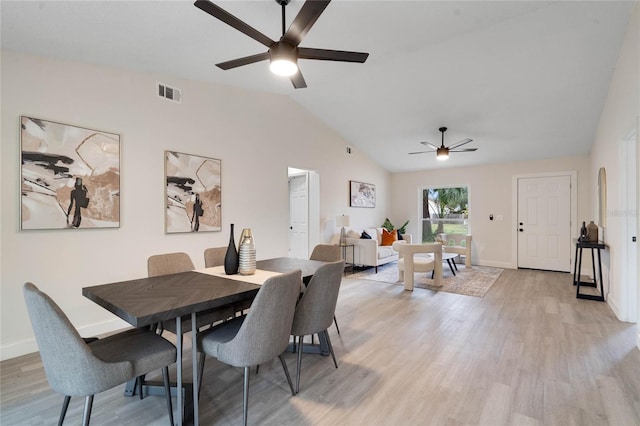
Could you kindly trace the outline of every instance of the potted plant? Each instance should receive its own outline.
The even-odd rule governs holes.
[[[382,228],[384,228],[389,232],[393,231],[395,228],[388,218],[387,217],[382,225]],[[396,228],[398,233],[402,234],[406,233],[406,226],[408,225],[409,221],[410,220],[406,220],[406,221],[400,228]]]

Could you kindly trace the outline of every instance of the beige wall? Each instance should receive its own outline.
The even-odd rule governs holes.
[[[469,190],[470,229],[473,236],[472,243],[472,263],[479,265],[513,268],[517,267],[514,240],[516,225],[513,213],[514,201],[513,180],[514,176],[573,171],[577,172],[577,218],[586,218],[590,208],[590,191],[589,160],[588,156],[582,156],[503,164],[496,164],[474,167],[445,169],[393,174],[391,180],[391,216],[394,223],[410,219],[408,231],[419,238],[421,230],[419,218],[421,213],[421,200],[420,189],[427,187],[467,186]],[[572,235],[577,235],[579,227],[574,223],[572,227]],[[494,214],[494,221],[489,220],[489,214]],[[497,220],[498,215],[503,217],[502,221]]]
[[[605,259],[605,272],[610,280],[608,302],[618,317],[623,320],[635,322],[632,304],[636,303],[635,312],[640,309],[639,283],[624,281],[621,270],[629,264],[635,264],[637,275],[640,279],[640,258],[625,260],[625,253],[628,249],[628,243],[631,235],[623,235],[623,224],[630,218],[635,217],[636,223],[640,222],[638,206],[625,206],[621,195],[627,183],[625,175],[621,175],[620,154],[620,145],[631,136],[635,138],[636,148],[638,144],[640,105],[640,4],[636,4],[620,51],[598,127],[591,155],[590,172],[592,182],[597,182],[598,168],[605,167],[607,175],[607,227],[604,233],[605,242],[609,245]],[[640,167],[640,156],[636,160],[636,169]],[[638,345],[640,348],[640,328],[638,334]],[[597,207],[594,202],[594,215]]]
[[[3,359],[36,350],[21,292],[23,282],[32,281],[57,300],[84,336],[122,327],[123,323],[81,295],[81,287],[146,276],[146,257],[155,253],[182,251],[189,253],[198,267],[203,267],[203,248],[228,244],[228,225],[233,222],[237,228],[251,227],[256,238],[258,258],[286,256],[288,251],[288,203],[287,166],[317,170],[320,176],[320,233],[326,240],[335,230],[335,216],[350,213],[355,226],[382,223],[388,204],[390,174],[356,149],[348,156],[345,151],[346,141],[287,97],[177,79],[164,75],[138,73],[84,64],[61,61],[2,51],[2,107],[0,239],[1,347]],[[121,134],[121,225],[119,229],[19,231],[19,115],[25,115]],[[164,149],[222,159],[223,211],[223,232],[164,235]],[[377,209],[348,209],[348,182],[351,178],[377,184]],[[157,81],[182,89],[182,103],[178,104],[156,97]]]

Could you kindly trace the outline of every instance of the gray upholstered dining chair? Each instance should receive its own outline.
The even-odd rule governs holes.
[[[147,261],[148,276],[153,277],[190,271],[195,269],[193,262],[187,253],[179,252],[154,255],[150,256]],[[217,308],[202,312],[197,314],[196,322],[198,329],[216,322],[225,320],[235,315],[234,308],[231,305],[223,307]],[[161,322],[160,330],[167,330],[176,334],[176,324],[175,319]],[[191,320],[190,316],[184,316],[182,323],[182,334],[191,331]]]
[[[337,261],[342,259],[341,252],[341,247],[337,245],[319,244],[314,247],[314,248],[310,257],[311,260],[315,260],[328,262],[332,262]]]
[[[223,247],[219,247],[209,248],[205,249],[204,253],[205,267],[208,268],[213,267],[220,266],[224,265],[225,255],[226,257],[227,246]],[[242,315],[246,309],[249,309],[252,303],[252,300],[248,299],[235,302],[232,305],[236,314]]]
[[[314,248],[310,257],[310,260],[315,260],[327,262],[334,262],[342,259],[341,251],[341,247],[337,245],[318,244]],[[340,334],[340,330],[334,313],[333,320],[338,334]]]
[[[295,394],[287,366],[282,355],[288,346],[296,302],[299,296],[300,284],[302,277],[300,269],[268,278],[258,292],[248,314],[215,326],[198,334],[197,342],[199,354],[199,373],[201,386],[206,356],[212,356],[231,366],[244,368],[243,421],[246,426],[248,417],[249,372],[250,366],[256,366],[279,357],[292,393]]]
[[[205,249],[204,254],[205,267],[207,268],[224,265],[225,256],[226,256],[227,247],[214,247]]]
[[[176,347],[160,336],[147,329],[132,329],[100,339],[96,339],[88,344],[82,339],[65,314],[53,300],[31,283],[26,283],[23,287],[25,301],[48,382],[53,389],[65,396],[58,424],[62,426],[71,396],[86,396],[83,418],[83,425],[89,425],[94,395],[158,369],[162,369],[170,423],[173,424],[173,418],[168,367],[176,361]]]
[[[344,261],[340,260],[321,266],[314,274],[296,308],[291,331],[292,336],[298,337],[297,351],[297,363],[296,392],[299,392],[303,344],[304,336],[322,333],[326,340],[336,368],[339,368],[336,359],[327,330],[330,326],[334,315],[344,268]]]

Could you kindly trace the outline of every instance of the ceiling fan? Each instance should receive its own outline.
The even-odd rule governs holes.
[[[306,59],[364,63],[370,54],[366,53],[299,47],[302,40],[330,2],[330,0],[307,0],[303,5],[287,31],[285,33],[285,7],[291,0],[274,0],[282,7],[282,36],[277,42],[242,21],[208,0],[196,0],[195,6],[269,48],[267,52],[240,58],[216,64],[219,68],[226,70],[269,59],[271,71],[276,74],[290,77],[293,86],[297,89],[308,87],[297,64],[298,59]]]
[[[449,152],[469,152],[476,151],[478,148],[469,148],[459,149],[461,146],[473,141],[470,139],[464,139],[453,145],[448,147],[444,145],[444,134],[447,130],[447,127],[440,127],[439,130],[442,134],[442,139],[441,146],[439,147],[428,142],[420,142],[421,144],[426,145],[434,149],[432,150],[416,152],[411,152],[408,154],[419,154],[432,152],[436,152],[437,159],[443,161],[449,158]]]

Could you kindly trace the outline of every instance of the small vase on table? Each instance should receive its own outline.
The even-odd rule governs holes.
[[[253,238],[251,229],[245,228],[242,232],[239,247],[239,269],[238,271],[240,275],[251,275],[255,274],[256,268],[256,251],[254,238]]]
[[[233,275],[238,273],[239,259],[238,252],[235,245],[234,234],[234,224],[230,224],[230,238],[227,250],[224,261],[224,270],[227,275]]]

